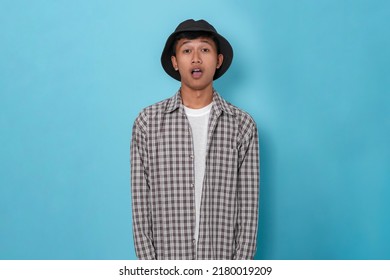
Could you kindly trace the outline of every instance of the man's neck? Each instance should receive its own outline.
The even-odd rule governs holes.
[[[211,87],[201,90],[190,90],[182,87],[180,90],[183,104],[185,106],[192,109],[199,109],[204,107],[208,105],[212,102],[213,98],[213,88]]]

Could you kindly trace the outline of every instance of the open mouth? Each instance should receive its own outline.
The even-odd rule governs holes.
[[[200,78],[202,74],[202,70],[198,68],[196,68],[192,70],[191,73],[194,78]]]

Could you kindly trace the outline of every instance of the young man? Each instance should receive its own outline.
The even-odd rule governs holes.
[[[186,20],[180,24],[167,40],[161,59],[164,70],[172,77],[181,82],[180,90],[172,97],[144,109],[134,122],[131,147],[131,168],[133,224],[135,246],[138,259],[253,259],[256,249],[258,210],[259,178],[258,136],[255,122],[249,115],[224,100],[213,88],[213,81],[224,74],[232,63],[233,53],[231,45],[206,21]]]

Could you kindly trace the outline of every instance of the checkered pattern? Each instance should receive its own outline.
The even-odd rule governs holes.
[[[194,159],[191,129],[183,108],[179,91],[175,96],[144,109],[139,115],[134,123],[131,147],[131,165],[133,224],[135,246],[138,259],[253,259],[256,250],[259,184],[259,151],[256,124],[250,116],[222,99],[218,93],[214,92],[208,130],[206,166],[201,205],[198,248],[196,253],[194,240],[195,220]]]

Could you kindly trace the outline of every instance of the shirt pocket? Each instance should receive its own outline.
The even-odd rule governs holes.
[[[208,170],[208,182],[211,184],[212,188],[224,191],[230,193],[234,191],[236,186],[237,181],[238,165],[238,150],[231,148],[224,148],[218,147],[210,151],[209,155]]]

